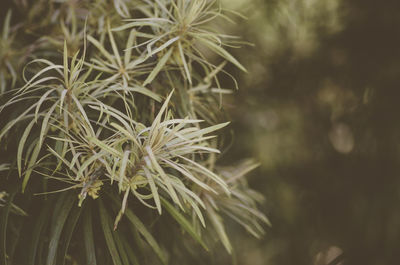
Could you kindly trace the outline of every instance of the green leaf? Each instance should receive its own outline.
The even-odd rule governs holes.
[[[32,231],[32,239],[28,253],[28,265],[35,265],[36,256],[38,252],[38,250],[37,252],[39,240],[43,238],[41,236],[43,233],[43,228],[47,227],[50,218],[49,217],[50,210],[51,200],[46,200],[39,216],[36,221]]]
[[[160,196],[159,196],[157,188],[154,182],[153,178],[150,173],[148,169],[145,166],[143,169],[146,176],[149,184],[150,186],[151,192],[158,211],[161,216],[162,210],[160,200]]]
[[[7,237],[7,226],[8,220],[12,205],[12,202],[16,194],[14,191],[8,198],[5,206],[2,213],[0,221],[0,260],[2,264],[6,265],[8,264],[7,259],[6,239]]]
[[[37,123],[38,115],[39,111],[42,104],[46,99],[50,93],[51,93],[56,90],[56,88],[52,88],[54,89],[51,89],[44,93],[39,100],[35,109],[35,120]]]
[[[166,200],[162,198],[161,197],[161,202],[164,207],[183,229],[191,235],[193,239],[195,239],[204,249],[208,251],[208,248],[201,238],[201,237],[196,231],[196,230],[190,222],[172,205]]]
[[[136,85],[134,87],[130,87],[124,88],[130,91],[136,92],[142,94],[151,98],[158,102],[161,102],[161,97],[157,94],[148,89],[147,88]]]
[[[178,46],[179,52],[186,75],[187,78],[190,84],[192,84],[191,76],[190,73],[187,62],[186,61],[184,53],[182,47],[181,42],[178,42]]]
[[[36,103],[31,106],[30,106],[21,114],[16,118],[8,122],[2,129],[0,133],[0,141],[9,130],[17,123],[25,119],[32,117],[34,115],[29,115],[28,113],[38,104]]]
[[[225,230],[224,226],[222,222],[222,218],[212,209],[212,206],[209,206],[208,209],[208,215],[217,233],[228,253],[232,254],[232,247],[228,237],[225,231]]]
[[[95,46],[99,49],[99,50],[109,61],[111,63],[114,65],[118,65],[117,64],[111,54],[107,51],[105,49],[102,44],[92,37],[91,36],[87,36],[87,39]]]
[[[138,19],[132,20],[135,22],[131,22],[116,28],[113,28],[112,31],[120,31],[131,28],[136,27],[150,26],[153,27],[161,27],[164,25],[161,23],[156,23],[161,20],[159,19],[156,18],[152,19]],[[168,22],[168,20],[162,20],[162,22]],[[129,21],[133,21],[131,20],[126,20]]]
[[[168,264],[167,263],[166,257],[155,239],[151,234],[146,228],[145,226],[135,214],[130,209],[126,209],[125,214],[128,219],[132,224],[144,238],[147,242],[152,248],[156,254],[164,264]]]
[[[120,55],[118,51],[118,48],[116,44],[113,36],[110,29],[110,22],[111,21],[107,20],[107,31],[109,35],[110,42],[114,53],[114,55],[118,63],[118,66],[122,67],[122,63]]]
[[[121,163],[121,165],[119,171],[120,171],[119,174],[119,192],[121,192],[123,187],[124,179],[126,178],[125,173],[126,169],[129,159],[130,152],[129,150],[125,150],[123,156]]]
[[[22,154],[25,143],[34,124],[35,124],[35,120],[32,120],[25,129],[23,134],[21,138],[18,146],[17,155],[17,165],[19,176],[21,176],[22,172]]]
[[[64,44],[63,57],[63,61],[64,79],[64,84],[67,89],[69,89],[69,83],[68,70],[69,72],[68,65],[68,55],[67,42],[65,38],[64,40]]]
[[[67,255],[68,248],[77,223],[79,219],[82,209],[82,207],[75,207],[71,212],[68,217],[68,218],[64,233],[64,240],[62,240],[61,244],[61,248],[59,253],[61,254],[59,258],[60,258],[61,262],[58,264],[64,265],[66,260],[65,258]]]
[[[7,12],[6,17],[4,21],[2,36],[3,41],[8,39],[10,24],[12,12],[12,9],[9,9]]]
[[[157,172],[161,177],[168,190],[169,195],[170,195],[174,202],[175,203],[181,207],[182,210],[183,208],[183,207],[177,195],[175,190],[172,185],[168,177],[162,168],[157,161],[156,158],[151,149],[148,145],[146,148],[146,149],[149,159],[150,157],[151,164],[155,169]]]
[[[29,180],[31,174],[33,170],[40,152],[41,146],[40,141],[37,141],[37,142],[33,151],[31,157],[29,161],[28,168],[24,176],[23,182],[22,185],[22,192],[24,192],[27,184]]]
[[[136,32],[133,28],[130,32],[126,45],[126,49],[124,55],[124,63],[125,67],[127,67],[131,59],[132,49],[129,49],[133,44],[136,37]]]
[[[247,71],[242,64],[241,64],[229,53],[223,48],[220,46],[209,40],[205,38],[198,38],[198,40],[200,40],[202,42],[209,48],[224,58],[232,63],[240,69],[245,72],[247,72]]]
[[[172,53],[173,49],[171,48],[164,54],[150,73],[146,79],[143,84],[143,86],[145,86],[153,81],[154,79],[163,68],[170,57]]]
[[[178,40],[179,40],[180,36],[177,36],[169,40],[164,43],[159,47],[152,51],[149,51],[148,57],[149,55],[149,57],[159,52],[168,47]]]
[[[93,143],[98,146],[105,151],[116,157],[120,157],[123,155],[115,149],[99,140],[95,137],[89,137],[89,141]]]
[[[91,207],[86,207],[85,212],[83,218],[83,227],[84,239],[86,254],[86,264],[89,265],[97,265],[96,260],[96,255],[94,242],[93,233],[92,216],[91,211]],[[90,204],[90,206],[94,205]]]
[[[63,228],[75,200],[75,196],[68,194],[65,197],[61,196],[57,202],[55,208],[52,225],[50,237],[50,241],[49,245],[46,265],[56,265],[56,256],[59,245],[60,238]]]
[[[156,254],[164,264],[167,264],[167,260],[165,255],[155,239],[143,223],[133,212],[133,211],[128,208],[125,209],[125,214],[127,218],[132,224],[135,229],[140,233],[147,242],[153,249]],[[113,196],[110,194],[108,194],[109,196],[117,207],[120,206],[120,202]]]
[[[123,265],[119,256],[115,241],[114,240],[111,228],[110,218],[108,214],[107,213],[102,201],[100,199],[99,201],[99,209],[100,219],[107,246],[109,250],[109,252],[112,258],[114,265]]]
[[[129,264],[132,265],[139,265],[139,263],[135,255],[134,251],[132,251],[132,247],[130,243],[124,238],[121,238],[121,240],[123,244],[125,249],[127,250],[126,253],[130,262]]]
[[[113,237],[116,244],[116,246],[120,254],[122,264],[125,265],[130,265],[129,263],[129,259],[127,253],[133,250],[129,248],[127,249],[126,250],[124,245],[119,231],[114,231],[113,233]]]

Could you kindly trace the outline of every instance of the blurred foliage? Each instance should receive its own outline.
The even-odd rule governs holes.
[[[233,146],[230,159],[243,155],[254,156],[260,160],[261,168],[253,174],[250,184],[266,195],[268,203],[264,210],[271,218],[272,225],[262,243],[237,237],[237,241],[241,248],[237,264],[277,264],[281,265],[304,264],[324,265],[343,252],[344,261],[339,264],[397,264],[399,257],[397,249],[400,243],[400,211],[396,208],[400,201],[399,155],[400,137],[400,124],[396,115],[400,112],[399,95],[399,70],[400,18],[397,14],[400,4],[391,0],[380,3],[371,0],[327,1],[300,0],[294,1],[258,0],[246,1],[224,1],[249,17],[248,21],[232,27],[254,43],[254,47],[235,53],[253,75],[243,75],[238,93],[227,105],[234,106],[240,103],[241,109],[230,107],[236,130],[235,141],[243,144]]]

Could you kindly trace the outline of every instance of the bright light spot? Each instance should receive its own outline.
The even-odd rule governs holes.
[[[352,131],[349,126],[343,123],[337,123],[336,125],[335,123],[329,134],[329,138],[334,149],[339,152],[345,154],[349,153],[353,150],[354,146],[354,139]]]

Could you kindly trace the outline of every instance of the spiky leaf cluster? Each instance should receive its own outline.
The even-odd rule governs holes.
[[[80,264],[97,264],[103,258],[114,264],[137,264],[157,262],[143,258],[149,247],[163,264],[174,262],[173,248],[181,245],[185,238],[171,245],[151,232],[154,226],[167,230],[169,220],[175,220],[180,228],[207,250],[216,234],[228,252],[232,251],[222,217],[230,217],[257,237],[263,233],[262,224],[269,222],[256,206],[261,196],[248,189],[242,176],[257,165],[249,162],[230,169],[223,169],[216,165],[220,147],[223,149],[221,129],[229,124],[220,120],[222,95],[232,90],[221,88],[219,77],[226,65],[230,63],[245,71],[244,67],[227,51],[227,47],[237,42],[235,37],[217,33],[215,21],[230,21],[216,1],[198,0],[176,0],[136,1],[121,0],[71,1],[42,0],[35,3],[16,0],[8,12],[3,24],[0,76],[1,80],[0,131],[1,152],[8,155],[0,161],[9,164],[3,168],[2,184],[9,194],[0,193],[4,228],[19,234],[8,244],[6,231],[2,236],[4,262],[63,264],[68,260]],[[27,54],[23,58],[33,58],[23,68],[15,66],[17,59],[12,42],[17,42]],[[19,196],[29,215],[8,227],[9,213],[26,214],[13,200]],[[27,225],[25,219],[32,218],[34,234],[30,237],[22,233]],[[26,258],[13,255],[26,245],[31,250]],[[28,37],[33,40],[30,44],[23,42]],[[42,4],[48,4],[48,10],[43,9]],[[33,198],[33,206],[26,202]],[[134,246],[140,246],[139,254]],[[19,27],[11,26],[14,21]]]

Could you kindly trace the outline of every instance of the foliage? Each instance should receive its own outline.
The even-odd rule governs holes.
[[[243,176],[258,165],[250,161],[228,168],[217,165],[219,150],[224,147],[222,130],[229,122],[219,122],[222,110],[222,95],[233,90],[221,88],[220,75],[230,76],[235,89],[237,81],[223,69],[228,62],[246,72],[244,68],[226,49],[240,43],[236,37],[216,32],[216,24],[222,21],[230,21],[216,1],[198,0],[186,1],[182,0],[130,1],[121,0],[71,1],[42,0],[33,2],[19,1],[10,2],[8,12],[4,20],[1,40],[0,67],[1,94],[0,103],[0,138],[2,155],[1,202],[1,262],[5,264],[175,264],[185,259],[173,253],[196,242],[206,250],[211,249],[217,235],[229,253],[233,251],[224,224],[223,216],[230,217],[257,238],[263,234],[263,224],[270,223],[256,207],[263,197],[249,189]],[[26,248],[28,255],[19,255]]]

